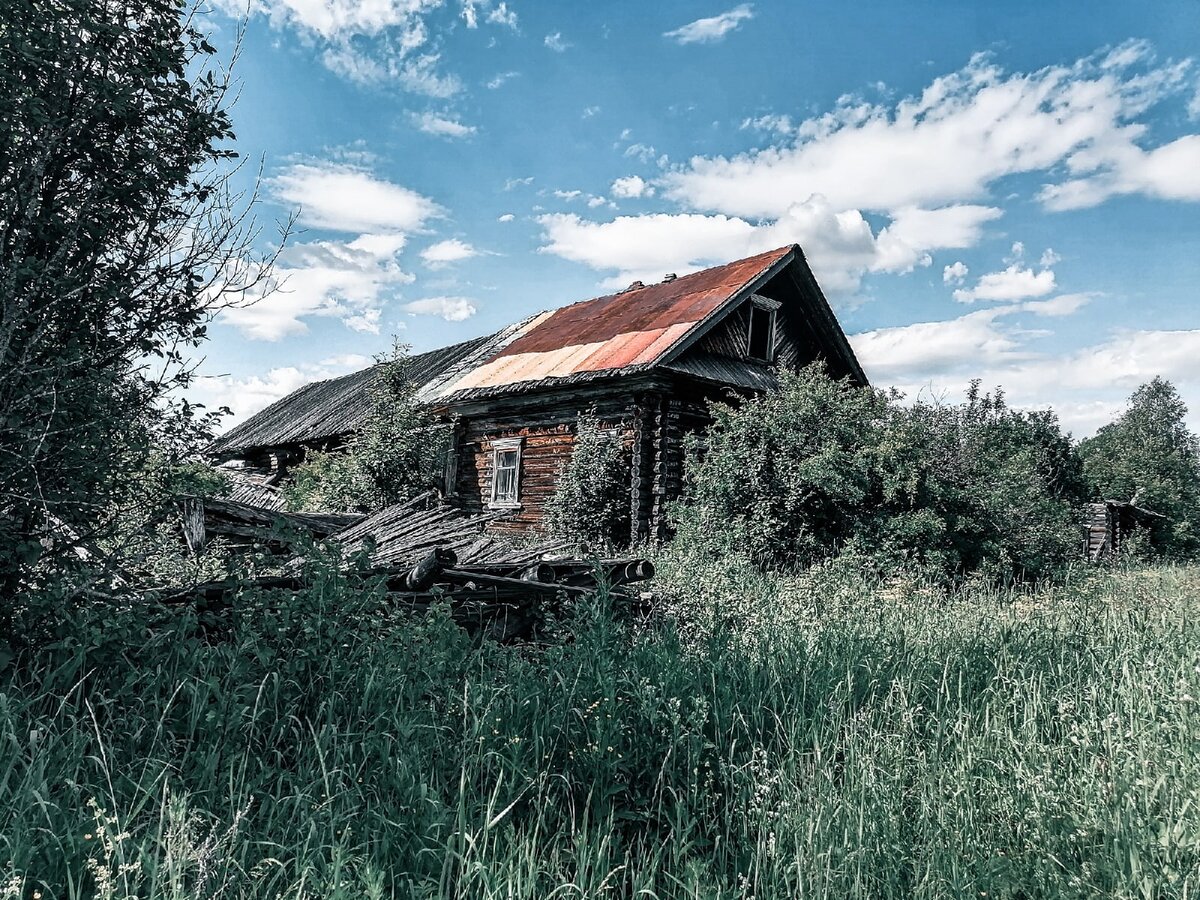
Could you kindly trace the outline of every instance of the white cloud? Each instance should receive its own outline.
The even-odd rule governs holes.
[[[421,299],[404,304],[404,309],[414,315],[430,315],[437,316],[447,321],[454,322],[463,321],[475,315],[477,310],[473,302],[466,298],[449,296],[440,296]]]
[[[476,7],[476,3],[471,0],[463,0],[461,14],[468,29],[474,29],[478,27],[478,15]]]
[[[430,218],[440,214],[441,210],[433,201],[405,187],[377,178],[365,169],[351,165],[321,162],[292,165],[268,181],[268,187],[278,201],[300,206],[300,220],[303,224],[345,232],[411,231],[419,229]]]
[[[590,118],[601,112],[601,107],[596,105],[585,107],[582,113],[582,118]]]
[[[502,1],[489,11],[486,21],[490,24],[494,24],[501,25],[516,30],[518,26],[518,20],[516,12],[508,7],[507,3]]]
[[[514,71],[507,71],[496,75],[486,83],[486,87],[490,90],[495,90],[499,88],[508,81],[518,76],[521,73]]]
[[[793,132],[794,128],[791,117],[787,115],[767,114],[762,116],[745,118],[739,126],[741,130],[752,130],[768,132],[773,132],[784,137]]]
[[[506,223],[514,221],[515,215],[511,213],[505,213],[498,217],[497,221],[502,223]]]
[[[903,272],[928,263],[931,250],[964,246],[976,238],[979,224],[998,213],[986,207],[952,207],[905,219],[899,218],[876,234],[858,211],[838,211],[820,197],[793,206],[776,221],[755,224],[738,217],[690,213],[623,216],[604,223],[584,221],[575,215],[546,215],[539,218],[546,241],[540,250],[602,270],[614,270],[620,273],[606,280],[607,285],[622,285],[633,279],[668,271],[683,273],[796,242],[800,243],[822,286],[831,292],[855,291],[864,272]]]
[[[1187,113],[1190,120],[1200,120],[1200,79],[1196,83],[1193,95],[1187,107]]]
[[[534,180],[534,175],[521,178],[511,178],[506,180],[502,190],[506,191],[510,191],[518,187],[531,185]]]
[[[1045,269],[1036,273],[1030,268],[1020,268],[1016,263],[1001,271],[981,275],[974,288],[961,288],[954,291],[954,298],[960,302],[969,303],[977,300],[1012,301],[1035,297],[1040,297],[1052,292],[1056,286],[1056,279],[1053,270]]]
[[[224,310],[220,318],[251,338],[272,341],[308,331],[307,318],[332,316],[353,330],[377,333],[383,308],[399,286],[411,283],[415,277],[401,269],[397,257],[405,242],[404,236],[395,234],[364,234],[350,241],[317,241],[286,246],[278,258],[274,275],[279,290],[257,296],[257,302]]]
[[[565,40],[560,32],[556,32],[551,34],[547,34],[544,39],[544,45],[553,51],[559,53],[563,53],[573,45]]]
[[[452,138],[465,138],[477,132],[476,127],[466,125],[458,120],[430,112],[426,112],[419,115],[413,114],[413,120],[420,131],[437,136]]]
[[[611,193],[613,197],[620,199],[632,199],[647,196],[652,196],[654,192],[653,188],[648,185],[646,181],[639,176],[634,175],[616,179],[611,186]]]
[[[1121,66],[1148,63],[1147,50],[1132,44],[1106,69],[1093,57],[1032,72],[1007,74],[986,55],[978,55],[962,70],[934,79],[920,94],[886,105],[844,97],[832,112],[800,122],[793,142],[731,157],[698,157],[664,177],[668,196],[691,209],[750,217],[774,217],[813,194],[822,194],[837,208],[887,212],[906,207],[938,207],[986,198],[993,183],[1010,174],[1043,172],[1052,178],[1064,165],[1073,179],[1044,189],[1042,201],[1054,209],[1088,204],[1115,193],[1143,192],[1155,196],[1200,197],[1200,136],[1187,136],[1155,149],[1141,149],[1148,130],[1135,119],[1152,105],[1183,90],[1183,71],[1179,65],[1136,73]]]
[[[1073,314],[1088,304],[1097,294],[1090,292],[1079,292],[1081,293],[1064,294],[1046,300],[1032,301],[1025,302],[1019,306],[1020,310],[1033,313],[1037,315],[1053,317],[1065,317]]]
[[[421,259],[428,265],[435,267],[441,266],[467,259],[480,255],[480,251],[470,244],[457,239],[448,239],[436,243],[427,247],[420,252]]]
[[[654,159],[656,152],[655,147],[639,143],[635,143],[628,146],[624,152],[625,156],[639,159],[643,162],[648,162]]]
[[[752,4],[746,3],[712,17],[698,19],[671,31],[665,32],[664,36],[681,44],[718,42],[728,33],[738,28],[742,22],[754,17]]]
[[[943,270],[943,280],[944,284],[962,284],[969,271],[968,267],[961,261],[956,261],[954,264],[945,266]]]
[[[1002,327],[1002,316],[1022,309],[1014,306],[977,311],[947,322],[923,323],[853,335],[849,338],[869,377],[876,386],[895,385],[912,397],[925,394],[958,398],[971,379],[980,378],[986,388],[1002,386],[1011,405],[1028,408],[1054,408],[1065,426],[1081,437],[1109,421],[1122,408],[1125,397],[1138,386],[1158,374],[1173,381],[1185,396],[1200,396],[1200,330],[1119,332],[1104,341],[1064,354],[1043,354],[1019,343],[1020,331]],[[1200,426],[1200,410],[1191,411],[1192,428]],[[1061,298],[1037,303],[1053,304]]]

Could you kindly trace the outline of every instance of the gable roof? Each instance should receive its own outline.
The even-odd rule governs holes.
[[[221,456],[230,456],[261,448],[316,443],[340,437],[357,430],[370,412],[369,388],[375,375],[375,365],[357,372],[305,385],[236,425],[210,445],[209,453]],[[424,384],[431,383],[496,336],[489,335],[413,356],[408,360],[413,381]]]
[[[829,350],[853,376],[867,382],[797,244],[648,286],[640,286],[534,315],[497,333],[413,357],[413,380],[421,385],[417,397],[439,406],[554,387],[606,377],[628,375],[660,368],[689,375],[696,364],[679,357],[744,299],[790,265],[804,284],[805,312],[817,325]],[[370,410],[367,393],[375,368],[302,387],[234,428],[214,444],[211,451],[226,456],[257,448],[317,442],[356,431]],[[772,380],[768,372],[727,373],[736,361],[720,361],[706,369],[709,380],[717,374],[732,385],[762,387]]]

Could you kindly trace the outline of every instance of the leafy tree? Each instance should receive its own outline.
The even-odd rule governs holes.
[[[127,494],[127,474],[153,453],[208,421],[188,405],[169,400],[189,381],[188,349],[201,342],[213,311],[264,288],[268,262],[250,253],[256,234],[247,213],[254,201],[232,189],[233,132],[225,101],[231,82],[192,12],[178,0],[18,0],[0,5],[0,596],[27,586],[34,569],[59,577],[82,558],[78,548],[102,536]]]
[[[560,470],[555,491],[546,504],[546,528],[554,536],[580,544],[589,551],[604,552],[629,541],[629,501],[624,478],[626,457],[619,435],[603,427],[594,410],[578,414],[572,457]]]
[[[370,412],[362,428],[343,449],[326,453],[314,453],[292,472],[283,492],[289,507],[296,510],[325,511],[340,510],[370,512],[403,501],[439,486],[443,474],[451,427],[416,396],[420,386],[411,378],[411,362],[406,345],[396,343],[391,354],[377,359],[369,389]]]
[[[1090,492],[1094,499],[1112,499],[1133,502],[1167,516],[1169,520],[1151,533],[1151,547],[1159,553],[1178,558],[1194,556],[1200,549],[1200,441],[1186,424],[1187,407],[1170,381],[1157,377],[1140,387],[1130,396],[1126,409],[1114,422],[1101,428],[1095,436],[1082,442],[1079,449]]]
[[[1072,557],[1078,544],[1076,506],[1083,496],[1078,459],[1052,413],[1009,410],[1002,394],[984,395],[975,384],[962,404],[921,403],[904,407],[897,395],[830,379],[821,367],[811,367],[796,375],[782,374],[780,390],[752,399],[739,406],[713,405],[714,422],[703,439],[693,439],[689,445],[687,498],[676,512],[681,539],[751,555],[767,567],[808,566],[848,551],[874,560],[881,570],[907,564],[948,581],[974,571],[1000,578],[1037,578],[1053,574]]]

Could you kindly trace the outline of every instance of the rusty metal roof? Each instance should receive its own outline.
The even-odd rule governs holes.
[[[576,303],[532,317],[496,345],[467,372],[442,384],[433,396],[442,400],[453,400],[532,383],[551,383],[622,371],[634,371],[660,363],[681,341],[723,306],[794,251],[793,245],[670,280]]]
[[[774,381],[771,373],[716,359],[680,360],[680,354],[727,311],[790,262],[798,261],[806,278],[812,279],[799,246],[789,246],[652,285],[640,286],[537,314],[500,332],[412,358],[419,399],[439,406],[546,389],[618,375],[624,376],[666,366],[681,374],[759,390]],[[368,412],[367,394],[372,368],[340,378],[303,387],[231,430],[214,444],[213,451],[225,457],[257,448],[314,443],[355,432]],[[817,286],[811,281],[818,301],[813,309],[852,372],[862,375],[852,352]]]

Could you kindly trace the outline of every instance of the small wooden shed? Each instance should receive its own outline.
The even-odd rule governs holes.
[[[1162,514],[1143,508],[1132,503],[1113,500],[1105,500],[1088,504],[1086,508],[1085,535],[1085,551],[1089,560],[1094,562],[1119,556],[1131,537],[1140,530],[1144,533],[1154,526],[1155,522],[1165,520]]]

